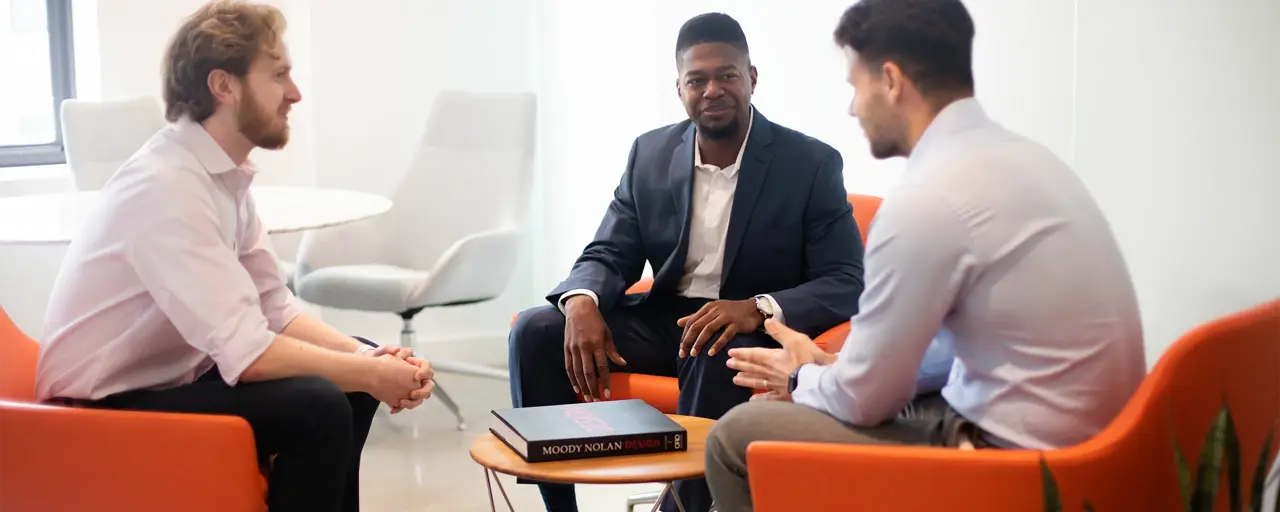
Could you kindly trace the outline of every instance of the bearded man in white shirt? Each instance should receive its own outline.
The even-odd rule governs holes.
[[[1116,416],[1145,376],[1145,357],[1136,297],[1127,268],[1108,223],[1078,177],[1046,148],[1007,130],[986,117],[974,94],[971,65],[974,24],[961,0],[863,0],[846,10],[833,36],[849,57],[849,81],[856,90],[850,113],[859,119],[876,158],[909,157],[902,183],[886,197],[868,234],[865,287],[848,339],[837,356],[825,354],[805,335],[771,319],[765,328],[784,348],[731,348],[728,364],[738,385],[770,390],[759,399],[731,410],[712,428],[707,441],[707,479],[719,512],[752,510],[745,455],[750,442],[764,440],[989,448],[1053,449],[1079,443],[1097,434]],[[948,345],[955,354],[951,375],[934,406],[915,402],[917,371],[931,346]]]
[[[254,148],[279,149],[289,141],[288,112],[302,97],[292,77],[282,12],[272,6],[229,1],[209,2],[185,20],[171,40],[164,59],[164,97],[168,124],[114,174],[101,190],[101,203],[70,245],[54,288],[44,326],[36,389],[38,399],[72,406],[233,415],[245,418],[253,429],[260,462],[269,464],[267,504],[272,511],[358,511],[359,458],[376,408],[383,401],[397,411],[418,406],[434,390],[430,365],[397,347],[382,347],[344,334],[301,311],[286,284],[248,188],[258,171],[247,157]]]

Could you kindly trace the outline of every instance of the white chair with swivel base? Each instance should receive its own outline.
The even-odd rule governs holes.
[[[507,287],[516,267],[521,240],[521,229],[531,190],[536,104],[534,94],[489,94],[443,91],[434,102],[426,132],[412,164],[393,195],[393,209],[376,219],[340,228],[306,233],[299,248],[296,290],[301,299],[324,307],[396,314],[402,320],[401,345],[430,360],[437,376],[435,396],[456,416],[459,430],[466,428],[461,410],[442,384],[441,374],[450,372],[506,380],[510,377],[508,371],[480,365],[434,359],[415,347],[414,317],[424,309],[472,304],[497,298]]]

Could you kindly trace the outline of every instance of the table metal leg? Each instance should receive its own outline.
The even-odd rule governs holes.
[[[498,487],[504,499],[510,512],[514,512],[514,509],[510,500],[496,472],[493,472],[493,476],[494,480]]]
[[[664,496],[669,493],[671,494],[679,512],[686,512],[679,498],[674,489],[674,481],[670,482],[667,482],[662,491],[658,493],[658,495],[650,512],[658,512],[663,500]]]
[[[686,512],[678,495],[675,491],[673,486],[674,482],[669,483],[672,487],[670,492],[673,497],[673,500],[676,504],[678,512]]]
[[[488,468],[484,468],[485,471],[486,485],[488,492],[491,512],[497,512],[495,499],[492,490],[492,484],[490,481],[490,476],[496,482],[499,489],[510,512],[514,512],[513,506],[499,479],[498,474]]]
[[[491,512],[496,512],[496,507],[492,491],[492,485],[490,481],[490,470],[485,466],[484,471],[486,481],[487,493],[489,499]]]

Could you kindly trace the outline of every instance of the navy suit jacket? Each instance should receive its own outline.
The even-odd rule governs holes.
[[[720,299],[741,300],[768,293],[777,301],[790,327],[813,337],[855,315],[863,286],[863,246],[843,184],[840,152],[820,141],[769,121],[756,109],[738,175],[726,239]],[[650,296],[674,295],[683,273],[688,247],[696,127],[688,120],[643,134],[634,141],[624,174],[595,237],[574,265],[570,274],[546,299],[556,305],[564,293],[574,289],[589,289],[597,295],[601,312],[642,302]],[[640,279],[646,260],[654,270],[654,285],[648,294],[625,295],[625,290]]]

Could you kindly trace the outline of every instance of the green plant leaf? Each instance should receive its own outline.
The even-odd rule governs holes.
[[[1084,510],[1087,512],[1096,512],[1096,511],[1092,504],[1087,500],[1085,500],[1083,506]]]
[[[1188,463],[1180,448],[1173,426],[1171,407],[1166,409],[1167,424],[1169,425],[1171,439],[1179,481],[1179,488],[1181,495],[1184,512],[1190,512],[1192,492],[1191,487],[1191,475]]]
[[[1040,457],[1040,465],[1042,478],[1043,512],[1062,512],[1063,506],[1060,499],[1059,490],[1057,486],[1056,481],[1043,456]]]
[[[1226,442],[1225,435],[1228,418],[1227,409],[1224,405],[1219,411],[1206,435],[1205,440],[1202,446],[1196,472],[1196,482],[1192,497],[1192,512],[1212,512],[1219,484]]]
[[[1241,510],[1242,501],[1240,484],[1241,480],[1241,450],[1234,421],[1224,397],[1222,408],[1226,415],[1226,421],[1224,443],[1225,454],[1228,472],[1228,481],[1231,512],[1237,512]]]
[[[1271,447],[1275,432],[1275,428],[1270,428],[1264,441],[1262,448],[1258,456],[1258,461],[1255,468],[1251,491],[1249,512],[1261,512],[1262,501],[1265,491],[1265,480],[1267,476],[1268,463],[1271,455]],[[1280,505],[1275,509],[1280,512]]]

